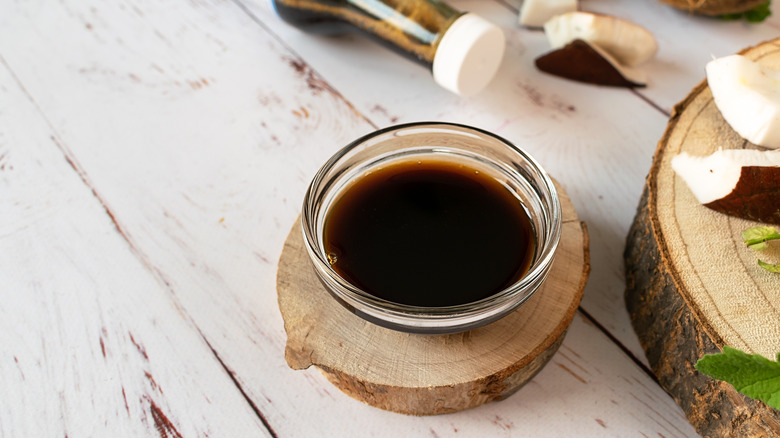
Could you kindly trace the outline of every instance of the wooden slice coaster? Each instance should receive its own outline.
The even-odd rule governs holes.
[[[589,271],[588,235],[567,195],[558,187],[563,209],[563,232],[551,271],[545,284],[520,308],[503,318],[486,326],[462,333],[447,335],[415,335],[387,329],[365,321],[351,313],[335,301],[319,282],[304,246],[299,223],[294,226],[287,239],[279,264],[277,283],[279,305],[288,335],[285,357],[291,369],[302,369],[316,365],[331,382],[352,397],[376,407],[405,414],[426,415],[449,413],[474,407],[490,401],[500,400],[512,394],[539,371],[557,350],[580,302]]]
[[[627,304],[634,327],[647,354],[648,359],[661,384],[676,399],[696,429],[704,436],[780,436],[780,412],[762,403],[740,395],[730,385],[716,381],[696,371],[693,366],[704,354],[720,352],[724,345],[774,358],[780,349],[780,276],[763,270],[756,264],[759,257],[771,263],[780,262],[780,251],[757,253],[746,248],[741,239],[741,231],[758,223],[723,215],[701,206],[680,177],[676,176],[670,165],[671,158],[684,151],[697,156],[709,155],[718,149],[761,149],[739,137],[721,116],[705,80],[677,105],[657,149],[635,220],[627,240],[626,254]],[[780,68],[780,39],[764,43],[741,52],[744,56],[775,68]]]

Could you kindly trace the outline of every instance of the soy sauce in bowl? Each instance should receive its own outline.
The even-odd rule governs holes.
[[[456,333],[485,325],[512,312],[539,290],[550,270],[561,233],[561,210],[557,192],[550,177],[531,156],[502,137],[473,127],[442,122],[419,122],[385,128],[361,137],[336,152],[315,174],[304,199],[301,223],[305,246],[319,280],[338,303],[363,319],[391,329],[424,334]]]
[[[461,305],[487,298],[514,283],[528,271],[536,246],[530,217],[520,200],[494,178],[466,165],[444,161],[427,159],[402,161],[373,171],[350,184],[332,206],[324,225],[324,244],[331,266],[346,280],[375,297],[396,303],[414,306],[437,307]]]

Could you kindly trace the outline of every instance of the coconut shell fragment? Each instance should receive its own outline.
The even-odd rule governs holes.
[[[715,105],[725,120],[739,136],[754,144],[776,149],[780,149],[780,69],[772,68],[738,54],[712,59],[705,68],[708,83]]]
[[[708,156],[693,156],[683,152],[672,158],[671,164],[673,169],[685,182],[698,201],[704,206],[721,213],[754,221],[780,225],[780,150],[731,149],[727,150],[721,149]]]
[[[600,85],[632,88],[645,86],[645,81],[641,72],[622,66],[602,50],[581,39],[577,39],[559,49],[543,55],[535,60],[535,64],[538,69],[547,73],[576,81]]]
[[[737,184],[728,195],[703,205],[709,208],[725,214],[759,222],[780,225],[780,167],[754,166],[746,166],[741,168],[741,173]]]
[[[652,59],[658,51],[657,41],[651,32],[638,24],[610,15],[579,11],[572,11],[555,16],[544,23],[544,31],[552,49],[559,49],[574,40],[579,39],[586,41],[593,46],[603,50],[622,66],[638,66]],[[524,5],[529,0],[524,0]]]

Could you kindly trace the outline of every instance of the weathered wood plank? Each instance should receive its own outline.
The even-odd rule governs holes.
[[[112,213],[93,190],[86,174],[80,174],[67,151],[67,141],[55,130],[21,88],[0,57],[0,258],[0,343],[3,349],[0,361],[0,437],[69,436],[141,436],[160,437],[205,436],[219,430],[227,436],[271,436],[183,310],[172,301],[163,277],[151,273],[144,257],[123,238],[124,229],[113,221]]]
[[[631,181],[645,169],[635,150],[652,133],[653,127],[635,126],[610,135],[607,149],[597,137],[613,122],[599,111],[626,102],[625,118],[657,114],[621,90],[583,96],[567,84],[576,105],[602,95],[611,97],[573,119],[562,93],[537,91],[534,85],[512,84],[512,96],[495,89],[486,100],[459,101],[425,83],[417,97],[397,93],[395,85],[385,83],[367,112],[356,104],[373,87],[366,79],[361,87],[335,88],[279,41],[287,35],[269,33],[265,24],[258,26],[236,3],[216,0],[212,2],[71,2],[42,5],[23,3],[4,5],[0,18],[0,53],[51,124],[69,160],[95,191],[154,280],[168,289],[168,296],[204,337],[279,437],[345,435],[404,436],[525,433],[558,436],[590,432],[604,436],[646,435],[693,436],[678,408],[643,371],[595,327],[576,319],[560,352],[533,382],[505,401],[455,415],[421,419],[384,412],[358,403],[338,391],[315,371],[293,372],[283,361],[285,335],[275,293],[275,267],[285,236],[299,211],[305,186],[316,168],[340,146],[371,129],[372,108],[404,97],[408,120],[417,114],[443,119],[462,111],[459,122],[482,116],[480,125],[503,133],[502,124],[534,119],[523,134],[509,137],[548,159],[553,174],[566,179],[571,197],[597,202],[586,211],[591,238],[606,243],[592,256],[609,259],[610,245],[623,246],[612,198],[632,199]],[[621,294],[616,260],[604,261],[594,289],[614,287]],[[354,68],[378,67],[374,57],[356,63],[342,62],[331,76],[353,80]],[[530,102],[540,95],[542,106],[513,106],[516,95]],[[578,131],[556,139],[562,122]],[[126,264],[101,257],[96,261],[118,269]],[[111,325],[133,324],[117,311]],[[186,369],[177,376],[183,380],[197,374]],[[609,178],[603,168],[622,169]],[[31,412],[40,412],[40,404],[30,401]],[[522,65],[522,59],[510,57],[511,66]],[[492,107],[516,109],[500,114]],[[634,207],[625,213],[627,225]],[[620,148],[625,139],[633,147]],[[608,163],[595,165],[598,156]]]
[[[551,50],[543,32],[521,28],[517,23],[517,12],[522,0],[510,0],[513,10],[500,3],[469,0],[451,0],[458,9],[476,12],[503,27],[508,39],[507,55],[495,81],[481,94],[469,99],[458,98],[437,87],[424,69],[357,36],[326,37],[306,34],[279,21],[265,0],[240,0],[264,25],[269,27],[373,121],[380,126],[403,122],[432,119],[468,123],[499,133],[530,151],[569,191],[580,215],[588,224],[592,236],[593,268],[582,307],[633,353],[644,360],[642,351],[630,326],[623,302],[622,254],[624,238],[628,232],[655,146],[662,134],[671,107],[702,79],[704,66],[713,55],[722,56],[776,35],[780,24],[779,14],[758,25],[742,21],[730,22],[712,18],[693,16],[656,1],[624,1],[590,0],[579,5],[584,10],[611,14],[639,23],[652,31],[660,44],[657,58],[642,67],[649,74],[650,86],[635,92],[575,83],[541,73],[534,67],[533,59]],[[383,87],[394,89],[389,97]]]

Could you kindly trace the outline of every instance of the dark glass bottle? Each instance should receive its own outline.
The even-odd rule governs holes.
[[[439,0],[270,0],[279,16],[287,22],[305,31],[320,34],[336,34],[348,32],[358,32],[394,51],[423,65],[432,71],[435,81],[444,87],[459,94],[470,95],[480,91],[491,80],[499,66],[502,58],[505,44],[504,35],[500,28],[474,14],[461,12]]]

